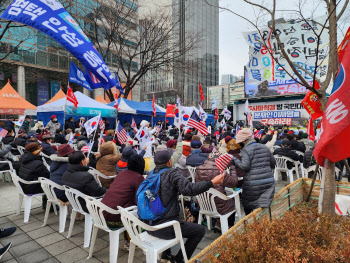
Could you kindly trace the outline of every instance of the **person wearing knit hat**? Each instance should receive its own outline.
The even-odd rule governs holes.
[[[170,140],[166,143],[166,147],[168,148],[175,149],[176,147],[177,141],[175,140]]]
[[[232,141],[232,137],[230,136],[226,136],[225,139],[225,143],[227,144],[231,139]]]
[[[241,150],[242,148],[240,144],[236,143],[236,141],[235,139],[231,139],[227,144],[227,153],[235,157],[240,160],[241,160],[241,155],[240,157]],[[236,167],[237,175],[238,177],[242,177],[244,176],[244,172],[241,169],[237,168]]]
[[[27,181],[37,181],[39,177],[50,178],[50,173],[44,164],[42,158],[40,154],[42,148],[39,144],[34,142],[27,145],[24,152],[21,156],[19,161],[20,165],[18,176],[23,179]],[[33,194],[44,193],[40,185],[40,184],[22,184],[22,188],[25,194]],[[47,203],[43,202],[43,207],[45,207]]]
[[[232,158],[232,162],[234,163],[235,167],[241,169],[246,174],[243,176],[242,195],[242,204],[247,215],[259,207],[265,208],[269,207],[273,199],[275,191],[275,182],[272,170],[276,163],[275,159],[267,146],[263,144],[256,143],[251,130],[249,129],[243,129],[237,134],[235,144],[243,144],[244,146],[241,152],[241,160],[235,157]]]
[[[58,153],[56,154],[52,154],[50,157],[51,161],[50,170],[50,180],[60,185],[62,185],[62,178],[63,174],[67,171],[68,167],[68,159],[71,153],[75,152],[75,150],[68,144],[63,144],[58,147]],[[67,202],[68,200],[66,196],[64,191],[55,189],[55,191],[57,198],[61,200],[63,202]]]

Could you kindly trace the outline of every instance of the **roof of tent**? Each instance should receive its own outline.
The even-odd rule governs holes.
[[[114,108],[99,102],[78,91],[74,92],[74,93],[78,101],[78,108],[75,108],[71,102],[67,101],[65,97],[54,102],[40,106],[38,108],[38,112],[55,112],[64,111],[65,107],[65,103],[67,103],[66,114],[74,115],[89,116],[95,116],[99,114],[105,117],[115,117],[115,110]]]
[[[65,94],[62,90],[61,88],[54,96],[55,97],[53,97],[47,102],[44,104],[48,104],[54,102],[63,98],[65,98],[66,95]]]
[[[12,87],[10,83],[7,83],[0,91],[0,114],[17,114],[21,115],[24,114],[25,110],[32,110],[29,112],[33,112],[29,115],[35,115],[37,107],[34,105],[30,103],[18,94],[14,88]]]
[[[139,102],[128,100],[123,98],[119,98],[118,100],[119,104],[119,109],[120,107],[122,109],[121,105],[126,105],[130,108],[136,111],[137,114],[152,115],[153,115],[152,102],[153,101],[145,102]],[[166,109],[156,104],[157,115],[164,116],[165,116],[166,110]],[[114,102],[112,102],[107,105],[113,106],[114,104]],[[123,113],[123,111],[121,109],[119,112]]]

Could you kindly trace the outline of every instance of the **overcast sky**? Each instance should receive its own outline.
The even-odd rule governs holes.
[[[220,64],[219,68],[220,76],[220,83],[222,74],[232,74],[238,76],[243,76],[244,66],[248,61],[248,47],[241,33],[254,30],[246,21],[227,11],[220,11],[220,23],[219,27],[220,33],[219,49],[220,47],[219,60]],[[243,2],[243,0],[220,0],[220,6],[229,8],[254,20],[255,14],[253,8]],[[303,11],[305,14],[310,13],[311,10],[316,10],[316,14],[320,15],[324,14],[325,10],[324,6],[318,4],[321,0],[307,0],[307,4],[304,6]],[[297,0],[278,0],[278,8],[285,10],[291,8],[295,9],[296,7]],[[342,34],[349,26],[350,5],[349,5],[346,12],[343,17],[343,20],[348,20],[347,25],[343,22],[341,23],[341,27],[338,32],[338,38],[342,38]],[[282,16],[287,17],[292,15],[287,12],[280,13],[278,17]],[[267,3],[271,1],[264,1]]]

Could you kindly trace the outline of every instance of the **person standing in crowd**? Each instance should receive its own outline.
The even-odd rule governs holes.
[[[242,148],[240,144],[236,143],[236,141],[234,138],[227,143],[227,153],[231,155],[240,160],[241,160],[241,155],[240,157],[241,150]],[[244,172],[240,169],[233,166],[230,166],[235,169],[236,169],[237,175],[238,177],[242,177],[244,176]]]
[[[127,169],[120,172],[108,189],[101,202],[111,208],[117,210],[118,206],[126,208],[137,205],[136,194],[140,184],[144,181],[143,173],[144,175],[145,162],[142,156],[135,154],[129,157],[127,165]],[[108,213],[104,213],[107,224],[110,228],[119,228],[123,227],[121,220],[120,215],[115,215]],[[128,240],[126,231],[125,230],[124,238],[125,246],[128,247]]]
[[[202,145],[201,142],[197,141],[192,141],[191,144],[191,153],[186,159],[186,165],[194,167],[200,166],[201,165],[207,160],[208,154],[203,154],[201,150],[200,149]]]
[[[63,144],[58,147],[58,153],[56,154],[52,154],[50,157],[51,161],[50,170],[50,180],[60,185],[62,185],[62,178],[63,174],[67,171],[68,167],[68,159],[71,153],[75,152],[73,151],[76,151],[67,144]],[[66,196],[64,191],[55,189],[55,191],[57,198],[64,202],[67,202],[68,200]]]
[[[113,176],[117,174],[116,171],[116,165],[121,158],[121,154],[117,154],[117,146],[112,142],[105,142],[107,143],[103,143],[100,147],[100,157],[97,161],[96,167],[99,172],[106,176]],[[103,187],[107,188],[111,187],[110,186],[113,182],[114,178],[110,179],[107,179],[99,177],[99,179]]]
[[[45,129],[47,129],[49,132],[52,138],[53,136],[54,138],[56,131],[56,130],[61,128],[61,124],[58,121],[56,115],[52,115],[50,120],[46,126]]]
[[[222,154],[228,153],[227,152],[227,143],[233,138],[230,136],[226,136],[225,138],[221,140],[219,144],[220,146],[218,151]]]
[[[85,119],[84,117],[80,117],[77,121],[74,122],[75,129],[76,128],[84,127]]]
[[[104,138],[105,142],[112,141],[114,137],[114,130],[108,130],[106,134],[106,136],[104,136]]]
[[[99,197],[104,195],[106,191],[106,188],[99,186],[93,175],[88,172],[89,168],[88,169],[87,165],[89,161],[81,151],[77,151],[70,154],[68,160],[69,162],[67,171],[63,174],[62,179],[62,184],[73,188],[89,196],[95,197]],[[85,212],[88,212],[85,202],[82,199],[81,203],[82,207]]]
[[[11,130],[14,134],[15,132],[15,126],[14,122],[15,118],[12,116],[10,116],[8,120],[5,121],[5,128]]]
[[[75,130],[76,128],[80,128],[75,126],[73,117],[69,117],[66,121],[65,123],[65,127],[66,129],[68,128],[72,130]]]
[[[189,182],[177,169],[173,168],[171,158],[173,151],[170,149],[158,149],[154,156],[156,167],[152,173],[160,173],[160,179],[159,196],[162,203],[166,210],[162,218],[151,223],[157,225],[174,220],[179,221],[183,238],[187,238],[185,246],[187,257],[190,259],[199,242],[201,241],[205,234],[205,228],[198,224],[180,221],[179,216],[180,209],[178,200],[179,194],[186,196],[195,196],[204,192],[215,186],[223,183],[225,174],[223,173],[218,175],[210,181],[205,181],[194,183]],[[169,227],[156,231],[148,232],[150,235],[167,240],[175,238],[174,227]],[[170,249],[163,253],[162,258],[164,259],[168,259],[172,258],[173,262],[180,263],[184,261],[181,249],[175,257],[170,256]],[[161,172],[164,168],[166,170]]]
[[[54,139],[54,143],[65,144],[68,142],[65,138],[63,134],[62,129],[57,129],[55,135]]]
[[[149,141],[146,146],[147,146],[146,152],[144,155],[146,171],[149,172],[152,161],[151,162],[152,154],[152,141]],[[154,139],[154,134],[157,132],[157,128],[155,128],[151,130],[149,122],[145,120],[142,120],[140,124],[141,127],[146,127],[145,129],[145,133],[149,135],[149,137]],[[154,141],[156,140],[152,140]]]
[[[241,160],[235,157],[232,158],[232,161],[236,167],[244,171],[243,182],[242,202],[246,215],[250,213],[255,209],[262,207],[264,208],[269,207],[273,199],[275,190],[275,182],[272,170],[276,163],[274,157],[270,151],[265,145],[257,143],[256,142],[250,129],[242,129],[236,136],[236,143],[243,145],[243,149],[241,152]]]
[[[26,131],[24,132],[27,134],[28,134],[30,129],[30,125],[31,117],[28,115],[26,115],[21,127],[20,126],[20,130]]]

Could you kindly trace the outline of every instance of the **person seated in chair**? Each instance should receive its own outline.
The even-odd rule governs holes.
[[[15,148],[15,145],[12,141],[12,143],[5,145],[2,146],[2,148],[0,148],[0,161],[8,161],[12,163],[13,169],[15,169],[15,170],[18,175],[20,164],[18,161],[14,161],[5,156],[9,153],[14,146]],[[7,163],[0,163],[0,171],[5,171],[10,170],[10,165]]]
[[[46,155],[50,157],[53,154],[57,154],[56,150],[55,150],[51,144],[53,142],[52,137],[51,135],[44,135],[43,138],[42,145],[41,143],[42,148],[42,152]],[[46,162],[50,165],[51,164],[51,160],[50,159],[45,157]]]
[[[16,146],[20,146],[25,147],[26,145],[27,137],[26,139],[27,135],[24,131],[20,131],[19,134],[20,135],[16,138],[15,138],[14,142]]]
[[[65,138],[63,134],[62,129],[57,129],[55,135],[54,139],[54,143],[65,144],[68,142]]]

